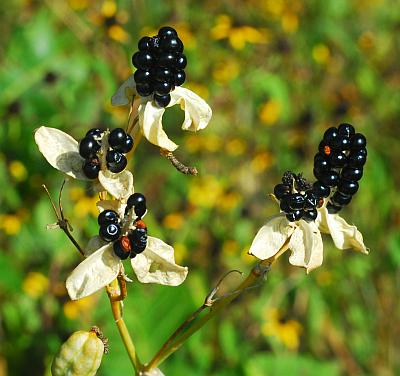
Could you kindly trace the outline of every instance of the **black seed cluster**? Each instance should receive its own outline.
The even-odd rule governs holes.
[[[280,202],[280,208],[286,215],[287,219],[291,222],[303,219],[307,221],[314,221],[317,217],[317,207],[321,205],[320,198],[316,195],[308,182],[303,178],[301,174],[295,174],[291,172],[286,172],[282,179],[282,183],[278,184],[274,187],[274,195]]]
[[[138,254],[144,251],[147,245],[147,227],[142,220],[138,220],[133,224],[137,227],[134,229],[129,231],[127,235],[120,238],[114,242],[113,247],[114,252],[119,258],[124,259],[129,257],[134,258]]]
[[[87,178],[92,179],[97,179],[101,166],[100,160],[97,153],[100,149],[101,145],[99,139],[103,132],[98,128],[93,128],[88,131],[83,139],[79,142],[79,153],[85,160],[82,168],[84,173]]]
[[[127,166],[127,160],[124,154],[128,153],[133,147],[133,138],[121,128],[117,128],[111,131],[108,137],[109,148],[106,155],[107,169],[112,172],[115,173],[121,172]],[[79,153],[85,160],[83,167],[83,171],[86,177],[90,179],[96,179],[101,169],[101,163],[98,153],[101,147],[101,138],[103,131],[98,128],[94,128],[89,130],[79,144]]]
[[[98,219],[98,223],[100,227],[99,231],[99,235],[104,241],[111,242],[116,240],[120,237],[121,233],[121,229],[120,220],[118,215],[116,211],[110,210],[105,210],[99,214]]]
[[[312,187],[314,191],[319,197],[329,198],[327,208],[329,213],[337,213],[345,206],[350,203],[353,195],[358,191],[359,185],[358,181],[363,177],[363,167],[366,162],[367,155],[366,144],[366,139],[364,135],[360,133],[356,133],[352,125],[344,123],[340,124],[338,128],[334,127],[329,128],[324,134],[323,139],[319,145],[319,151],[314,158],[314,167],[313,172],[317,180]]]
[[[171,27],[166,26],[161,28],[156,36],[150,37],[146,36],[140,39],[138,43],[138,51],[132,55],[132,63],[137,69],[134,75],[137,93],[142,97],[153,95],[154,100],[159,107],[166,107],[170,102],[171,98],[169,93],[177,86],[181,85],[185,82],[186,76],[184,70],[187,64],[186,56],[182,53],[184,48],[182,41],[179,38],[176,30]]]
[[[118,173],[124,170],[127,164],[127,160],[124,154],[128,153],[132,149],[133,145],[133,138],[128,134],[121,128],[116,128],[110,132],[108,138],[108,142],[110,147],[107,151],[106,157],[107,167],[108,170],[114,173]]]

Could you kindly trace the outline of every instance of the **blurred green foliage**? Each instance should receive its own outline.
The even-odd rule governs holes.
[[[191,269],[185,285],[175,288],[130,284],[124,314],[143,359],[149,359],[174,328],[203,301],[205,295],[224,272],[232,268],[248,271],[253,261],[245,252],[260,225],[278,209],[267,196],[286,169],[301,171],[311,179],[312,159],[323,130],[346,120],[367,136],[369,154],[360,191],[342,216],[359,227],[371,252],[369,256],[336,251],[330,238],[326,237],[324,265],[307,276],[282,259],[273,269],[265,286],[240,298],[160,367],[168,375],[389,375],[399,373],[399,332],[400,202],[397,197],[400,178],[399,120],[400,116],[400,8],[398,0],[334,0],[160,1],[55,1],[14,0],[0,4],[0,118],[0,207],[0,375],[48,375],[52,356],[71,332],[97,324],[110,339],[110,354],[105,357],[98,375],[132,374],[132,370],[115,327],[104,291],[77,303],[69,301],[63,284],[68,274],[80,261],[78,254],[60,231],[46,231],[45,225],[56,220],[41,185],[45,183],[56,198],[63,177],[46,163],[33,141],[32,131],[41,124],[59,128],[79,139],[88,128],[125,126],[129,109],[111,109],[110,98],[117,86],[131,74],[130,56],[136,49],[136,40],[166,24],[176,27],[186,46],[188,86],[206,99],[215,112],[209,128],[196,134],[183,134],[178,127],[181,113],[169,110],[167,131],[180,146],[176,156],[200,170],[198,178],[179,175],[150,143],[142,142],[131,164],[136,190],[147,194],[150,211],[147,220],[151,233],[175,245],[178,261]],[[62,202],[75,234],[82,244],[97,232],[95,199],[88,186],[76,181],[68,183]],[[233,288],[239,277],[229,277],[225,289]]]

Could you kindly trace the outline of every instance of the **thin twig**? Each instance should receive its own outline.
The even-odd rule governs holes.
[[[61,204],[61,197],[63,188],[65,184],[65,180],[64,180],[59,193],[59,206],[58,211],[51,196],[49,191],[46,186],[46,185],[43,184],[42,186],[45,190],[49,198],[49,199],[54,211],[57,218],[57,222],[56,223],[60,229],[64,232],[73,244],[81,254],[83,257],[84,255],[84,251],[75,239],[71,233],[72,229],[71,224],[70,226],[69,222],[64,216]]]
[[[194,175],[194,176],[198,174],[198,171],[196,167],[193,167],[187,166],[178,160],[176,156],[171,152],[167,150],[163,149],[160,149],[160,153],[169,160],[174,167],[180,172],[187,175]]]

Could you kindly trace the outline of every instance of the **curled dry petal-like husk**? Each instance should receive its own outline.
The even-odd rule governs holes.
[[[174,253],[174,248],[160,240],[160,239],[149,236],[146,249],[131,260],[132,267],[139,281],[143,283],[155,283],[165,285],[176,286],[181,284],[185,279],[189,269],[175,264]]]
[[[167,107],[172,107],[178,103],[185,112],[185,118],[181,128],[184,130],[197,131],[205,128],[211,119],[212,113],[211,109],[205,101],[196,94],[189,90],[181,87],[177,87],[171,93],[171,101]],[[166,108],[160,108],[150,100],[139,105],[139,123],[145,137],[152,143],[166,150],[173,151],[179,146],[169,139],[162,126],[162,118]]]
[[[116,174],[107,170],[105,171],[100,171],[98,178],[102,186],[113,196],[119,200],[125,200],[132,194],[134,190],[133,185],[133,177],[132,173],[126,170]]]
[[[253,255],[262,260],[268,259],[276,254],[280,249],[288,238],[293,232],[295,228],[291,223],[289,223],[285,216],[281,214],[271,217],[268,222],[259,230],[254,239],[248,252],[249,254]]]
[[[40,151],[51,165],[55,168],[77,179],[85,180],[89,180],[84,174],[82,168],[84,160],[79,154],[78,142],[68,134],[57,129],[43,126],[42,126],[36,130],[34,136]]]
[[[324,207],[319,209],[319,213],[318,224],[321,231],[325,233],[330,233],[334,242],[335,246],[340,249],[350,249],[350,248],[363,253],[368,254],[368,250],[364,243],[362,234],[358,230],[356,226],[350,225],[342,218],[337,214],[329,214],[326,208]]]
[[[297,222],[297,227],[291,237],[289,244],[289,248],[292,252],[289,261],[292,265],[306,268],[307,272],[309,272],[322,264],[323,258],[323,244],[320,232],[314,221],[309,223],[303,220]]]
[[[87,257],[95,252],[99,249],[109,243],[103,240],[99,235],[92,237],[88,242],[85,248],[83,249],[85,257]]]
[[[127,205],[119,200],[101,200],[96,203],[96,205],[99,210],[99,212],[101,212],[105,210],[112,210],[118,213],[119,217],[122,218],[124,217],[125,209]]]
[[[109,243],[96,251],[78,265],[67,279],[66,284],[67,290],[69,295],[72,300],[76,300],[92,294],[113,281],[117,276],[120,270],[120,259],[113,253],[113,244]]]
[[[112,96],[111,102],[113,106],[119,106],[131,104],[133,96],[136,95],[136,84],[134,79],[134,75],[131,75],[119,88],[116,93]]]

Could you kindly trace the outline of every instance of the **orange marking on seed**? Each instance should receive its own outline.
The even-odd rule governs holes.
[[[143,229],[147,228],[146,223],[145,225],[144,221],[140,220],[137,220],[135,223],[136,228],[140,228]]]
[[[121,242],[121,246],[124,252],[129,253],[131,250],[131,244],[129,239],[128,236],[122,236],[120,242]]]
[[[318,208],[322,207],[323,203],[324,203],[324,199],[322,198],[320,198],[318,202],[317,208],[318,206]]]
[[[331,151],[331,148],[330,147],[326,145],[325,147],[324,145],[324,152],[326,155],[330,155]]]

